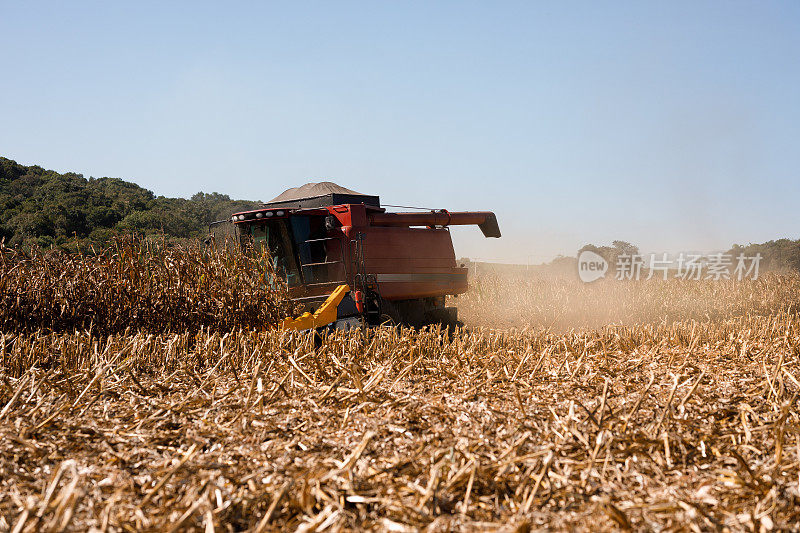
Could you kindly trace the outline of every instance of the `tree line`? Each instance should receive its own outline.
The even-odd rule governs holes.
[[[158,196],[134,183],[115,178],[85,178],[80,174],[68,172],[63,174],[36,166],[25,166],[6,158],[0,157],[0,238],[6,246],[33,245],[48,248],[52,246],[66,248],[81,242],[104,243],[118,235],[136,233],[143,235],[161,235],[171,239],[203,238],[207,233],[209,223],[227,218],[234,212],[256,208],[261,202],[246,200],[233,200],[225,194],[198,192],[189,199]]]
[[[800,239],[794,240],[786,238],[760,243],[752,243],[745,245],[735,244],[726,252],[721,252],[734,260],[740,256],[751,258],[759,256],[759,269],[766,271],[800,271]],[[636,255],[640,253],[638,247],[626,241],[614,240],[611,246],[600,246],[588,244],[580,249],[578,253],[588,250],[597,253],[606,259],[610,265],[615,265],[621,255]],[[564,263],[567,258],[560,257],[553,261],[553,264]]]
[[[65,248],[82,243],[106,243],[115,236],[124,234],[159,235],[171,239],[203,238],[207,235],[209,223],[228,218],[232,213],[257,208],[262,202],[247,200],[233,200],[226,194],[198,192],[189,199],[158,196],[134,183],[115,178],[85,178],[80,174],[69,172],[63,174],[37,166],[26,166],[0,156],[0,239],[6,246],[33,245],[48,248],[52,246]],[[758,244],[733,245],[728,253],[735,257],[742,253],[748,256],[761,255],[761,267],[770,270],[800,270],[800,241],[785,238]],[[639,254],[638,247],[626,241],[614,241],[611,246],[586,245],[581,250],[592,250],[614,264],[620,254]],[[558,257],[550,264],[555,268],[573,268],[575,257]]]

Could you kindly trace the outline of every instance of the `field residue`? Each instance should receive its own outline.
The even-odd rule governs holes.
[[[383,328],[332,334],[318,342],[310,335],[253,328],[287,310],[284,294],[265,287],[246,265],[196,249],[152,251],[133,241],[114,254],[61,257],[4,254],[2,263],[3,331],[0,335],[0,531],[156,531],[385,530],[389,531],[505,529],[765,530],[794,528],[800,518],[800,436],[797,403],[800,386],[800,321],[796,315],[800,277],[770,275],[756,281],[603,283],[583,285],[567,281],[481,278],[456,302],[469,328],[454,333]]]
[[[332,530],[573,529],[765,530],[789,528],[798,521],[800,440],[798,417],[800,321],[786,309],[798,294],[796,277],[714,287],[683,284],[631,287],[622,308],[637,309],[653,290],[673,293],[672,303],[694,299],[677,291],[720,290],[717,302],[697,302],[706,309],[682,320],[657,313],[632,325],[556,332],[546,324],[517,323],[526,330],[469,329],[452,336],[436,331],[411,332],[381,329],[364,336],[359,331],[330,336],[316,349],[310,336],[273,332],[93,335],[87,332],[5,334],[0,346],[0,530],[227,530]],[[543,309],[543,301],[513,300],[515,308]],[[561,300],[555,299],[548,317],[561,316]],[[553,286],[549,295],[566,294]]]

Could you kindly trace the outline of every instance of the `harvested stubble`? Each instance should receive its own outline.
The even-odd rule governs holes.
[[[283,286],[269,283],[272,276],[269,261],[264,257],[238,253],[216,252],[196,243],[178,246],[134,238],[120,238],[109,246],[87,252],[72,253],[34,248],[28,251],[0,246],[0,331],[29,331],[43,329],[54,331],[90,330],[100,335],[135,330],[159,333],[197,331],[203,328],[226,332],[236,328],[262,328],[293,312]]]
[[[5,335],[0,342],[0,516],[0,529],[201,530],[343,530],[371,528],[394,531],[508,528],[607,529],[790,529],[800,518],[800,437],[798,416],[800,320],[790,313],[667,323],[563,333],[477,330],[455,334],[386,330],[338,333],[325,339],[317,350],[310,337],[277,331],[96,337],[86,333]]]

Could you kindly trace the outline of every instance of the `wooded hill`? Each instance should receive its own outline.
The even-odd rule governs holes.
[[[115,178],[84,178],[82,174],[70,173],[62,174],[36,166],[25,166],[0,156],[0,240],[4,239],[6,245],[37,244],[44,247],[59,246],[85,241],[103,243],[115,235],[134,232],[146,235],[157,234],[179,239],[203,237],[207,234],[209,222],[226,219],[234,212],[256,208],[261,202],[246,200],[233,200],[225,194],[199,192],[189,199],[159,196],[133,183]]]

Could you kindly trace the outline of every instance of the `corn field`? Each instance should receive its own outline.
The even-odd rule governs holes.
[[[168,268],[145,262],[156,273],[148,283],[166,288],[164,309],[175,309],[169,328],[130,312],[117,319],[57,321],[53,311],[64,305],[68,317],[90,316],[74,296],[136,310],[138,304],[114,301],[127,284],[145,283],[129,270],[118,283],[111,269],[65,275],[70,281],[54,281],[54,262],[31,266],[32,257],[11,259],[4,257],[3,306],[13,302],[10,286],[28,296],[14,309],[37,309],[28,320],[5,309],[0,345],[0,531],[341,531],[562,530],[763,531],[796,529],[800,515],[800,436],[797,402],[800,391],[800,321],[795,313],[800,278],[771,276],[749,282],[657,282],[577,286],[573,283],[494,278],[476,280],[470,292],[456,300],[469,327],[455,332],[383,328],[331,333],[316,342],[312,335],[252,327],[259,315],[233,312],[226,321],[191,327],[191,303],[220,319],[258,286],[206,281],[216,292],[204,303],[195,267]],[[40,288],[55,301],[34,307],[34,288],[19,279],[23,268],[40,273]],[[102,264],[135,266],[132,259],[115,259],[103,255]],[[276,315],[285,303],[278,294],[265,304]]]
[[[218,253],[202,247],[199,243],[179,247],[133,238],[124,238],[103,249],[71,253],[33,248],[27,252],[0,246],[0,331],[28,331],[42,329],[57,331],[90,330],[98,334],[120,333],[129,330],[141,330],[156,333],[195,331],[204,328],[221,330],[261,328],[292,312],[284,287],[274,282],[269,260],[249,254]]]

